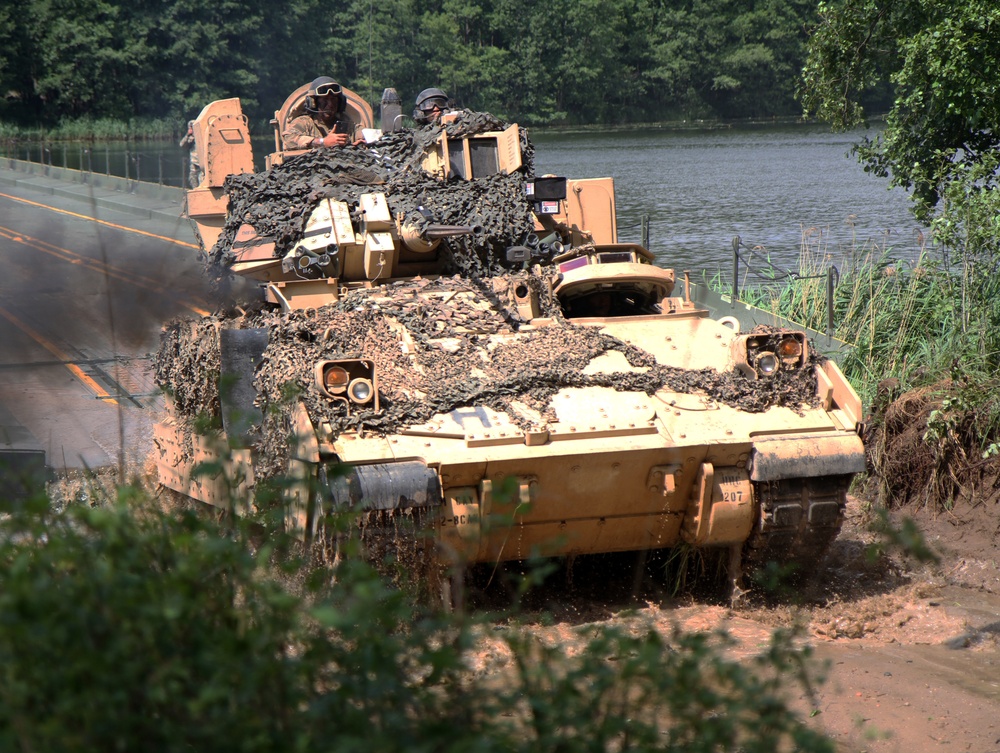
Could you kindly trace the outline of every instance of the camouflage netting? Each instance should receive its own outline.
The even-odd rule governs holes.
[[[218,416],[221,411],[218,388],[221,362],[220,340],[218,333],[221,321],[214,316],[195,320],[173,320],[161,332],[159,349],[154,364],[154,377],[156,384],[170,394],[176,410],[180,415],[194,417],[199,415]]]
[[[172,390],[178,411],[187,415],[218,413],[218,396],[213,387],[218,373],[217,327],[267,328],[271,336],[254,381],[265,417],[258,444],[262,474],[279,472],[287,451],[287,409],[267,410],[287,403],[290,384],[316,423],[326,420],[337,434],[348,429],[385,435],[463,406],[483,405],[506,414],[522,428],[533,423],[514,403],[524,404],[549,421],[555,418],[549,401],[560,388],[596,385],[651,394],[662,388],[681,393],[705,394],[706,398],[749,412],[760,412],[775,404],[792,408],[816,404],[816,382],[812,368],[754,381],[738,373],[679,369],[658,365],[652,355],[590,326],[575,325],[557,315],[552,301],[544,301],[549,313],[555,313],[555,325],[517,333],[517,319],[510,297],[515,283],[531,283],[528,271],[478,283],[460,277],[400,282],[375,290],[357,290],[336,303],[312,310],[283,313],[260,311],[224,322],[214,317],[195,323],[176,324],[166,329],[157,361],[156,382]],[[315,387],[313,369],[317,360],[363,358],[375,362],[382,409],[346,411],[342,404],[323,397]],[[593,358],[614,349],[641,371],[588,375],[581,373]],[[486,311],[448,293],[470,293],[494,303]],[[402,326],[409,334],[413,351],[406,354],[400,344]]]
[[[446,273],[477,277],[501,271],[506,247],[520,244],[533,231],[533,220],[525,194],[526,177],[533,175],[533,148],[521,129],[522,168],[509,175],[499,174],[471,181],[456,179],[442,182],[421,169],[421,160],[428,146],[436,140],[443,129],[449,137],[501,130],[509,125],[486,113],[464,112],[452,123],[385,134],[376,144],[312,150],[261,173],[228,176],[224,185],[231,207],[221,236],[209,255],[209,273],[216,282],[226,277],[233,259],[232,246],[237,231],[246,222],[261,236],[274,239],[277,257],[284,256],[302,236],[308,216],[321,200],[328,198],[349,203],[353,216],[358,210],[359,196],[376,190],[383,192],[393,213],[422,229],[431,221],[439,224],[480,226],[482,234],[448,239],[443,245],[450,257]],[[416,211],[419,206],[429,211],[433,220]]]
[[[244,222],[276,242],[276,256],[283,256],[299,239],[312,208],[327,196],[347,203],[356,213],[360,196],[376,187],[386,194],[390,209],[420,227],[429,221],[417,208],[429,210],[434,222],[451,225],[480,225],[484,233],[444,240],[452,277],[408,280],[347,293],[340,301],[315,309],[281,313],[257,304],[250,310],[170,324],[164,332],[155,366],[157,383],[170,392],[179,415],[219,417],[220,328],[265,328],[270,341],[254,377],[264,421],[256,440],[259,475],[281,472],[287,452],[289,394],[304,402],[314,423],[327,422],[335,433],[351,430],[386,435],[463,406],[486,406],[508,415],[519,427],[556,419],[549,401],[561,388],[595,386],[652,394],[661,388],[698,395],[747,411],[760,412],[775,404],[792,408],[816,403],[816,381],[811,369],[755,381],[735,373],[670,368],[657,364],[652,355],[603,332],[565,320],[540,267],[513,273],[502,268],[506,247],[521,244],[534,229],[524,181],[533,174],[533,149],[521,131],[524,165],[518,172],[471,181],[434,179],[419,167],[425,148],[439,136],[442,127],[437,125],[385,135],[375,146],[313,150],[262,173],[228,177],[230,213],[219,241],[209,256],[216,282],[228,276],[234,236]],[[375,362],[382,410],[352,410],[321,395],[313,382],[316,361],[361,358]],[[522,331],[513,292],[518,285],[532,288],[552,326]],[[464,113],[457,122],[443,126],[449,137],[503,129],[507,125],[484,113]],[[638,372],[589,375],[582,372],[593,358],[609,351],[619,351]]]

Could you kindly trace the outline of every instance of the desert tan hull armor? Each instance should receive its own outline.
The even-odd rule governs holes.
[[[414,511],[433,541],[428,558],[458,564],[669,547],[681,544],[744,550],[746,562],[787,561],[810,570],[840,530],[850,479],[864,469],[860,401],[834,362],[816,356],[803,332],[773,326],[741,333],[732,317],[713,318],[643,246],[618,243],[613,181],[525,177],[517,126],[415,134],[424,151],[408,170],[461,192],[462,213],[411,205],[388,158],[365,164],[371,187],[343,186],[336,169],[326,192],[312,186],[295,243],[246,219],[258,210],[244,195],[236,218],[222,189],[224,174],[248,172],[249,139],[236,102],[228,100],[208,106],[195,126],[207,179],[189,194],[188,209],[204,244],[235,273],[260,282],[264,313],[217,316],[207,325],[174,328],[162,349],[181,364],[173,368],[161,352],[159,379],[174,397],[168,418],[155,428],[156,459],[162,484],[206,503],[248,513],[253,488],[277,467],[288,480],[284,513],[287,526],[305,539],[323,534],[328,515],[343,511],[371,511],[385,517]],[[528,204],[498,224],[476,182]],[[297,164],[321,165],[319,156],[276,152],[268,158],[269,169],[293,172]],[[220,412],[224,430],[200,436],[191,429],[198,410]],[[448,266],[477,252],[481,274],[468,280]],[[208,357],[221,365],[193,390],[185,381]],[[370,128],[373,115],[353,94],[354,119]],[[285,383],[296,385],[297,396],[274,416]],[[207,382],[219,375],[236,383],[235,396]],[[505,240],[510,226],[528,217],[517,244]],[[275,115],[278,124],[295,108],[292,99]],[[279,463],[267,454],[276,447],[290,447]]]

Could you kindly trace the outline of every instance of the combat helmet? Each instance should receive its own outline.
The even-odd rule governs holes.
[[[342,88],[333,78],[326,76],[320,76],[311,82],[304,104],[305,110],[311,114],[319,112],[319,106],[318,99],[327,96],[336,96],[338,105],[335,112],[341,112],[345,109],[347,102]]]
[[[448,97],[446,93],[440,89],[434,87],[425,89],[418,94],[416,98],[413,119],[420,124],[425,124],[430,122],[434,107],[437,107],[443,111],[448,106]]]

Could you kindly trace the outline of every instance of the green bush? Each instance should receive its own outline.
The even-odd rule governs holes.
[[[44,497],[7,510],[0,524],[0,744],[4,751],[439,751],[658,751],[833,751],[831,743],[789,710],[785,698],[801,692],[808,657],[787,633],[777,633],[764,653],[742,661],[728,652],[732,644],[724,634],[675,632],[667,637],[637,621],[619,629],[594,626],[579,629],[572,648],[509,619],[503,625],[420,606],[405,593],[391,589],[363,562],[346,560],[335,571],[309,568],[279,536],[280,550],[260,543],[258,528],[225,527],[190,513],[163,513],[133,488],[122,488],[114,504],[54,506]],[[469,651],[484,640],[501,644],[493,667],[474,669]]]

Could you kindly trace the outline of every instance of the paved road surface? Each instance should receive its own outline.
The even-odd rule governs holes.
[[[127,461],[141,462],[149,447],[151,422],[161,402],[149,372],[150,356],[157,348],[160,326],[172,317],[210,309],[193,232],[182,215],[180,190],[139,187],[120,181],[89,178],[83,186],[68,172],[57,178],[26,173],[26,164],[0,163],[0,439],[0,447],[35,445],[45,449],[49,465],[55,468],[95,468]]]

